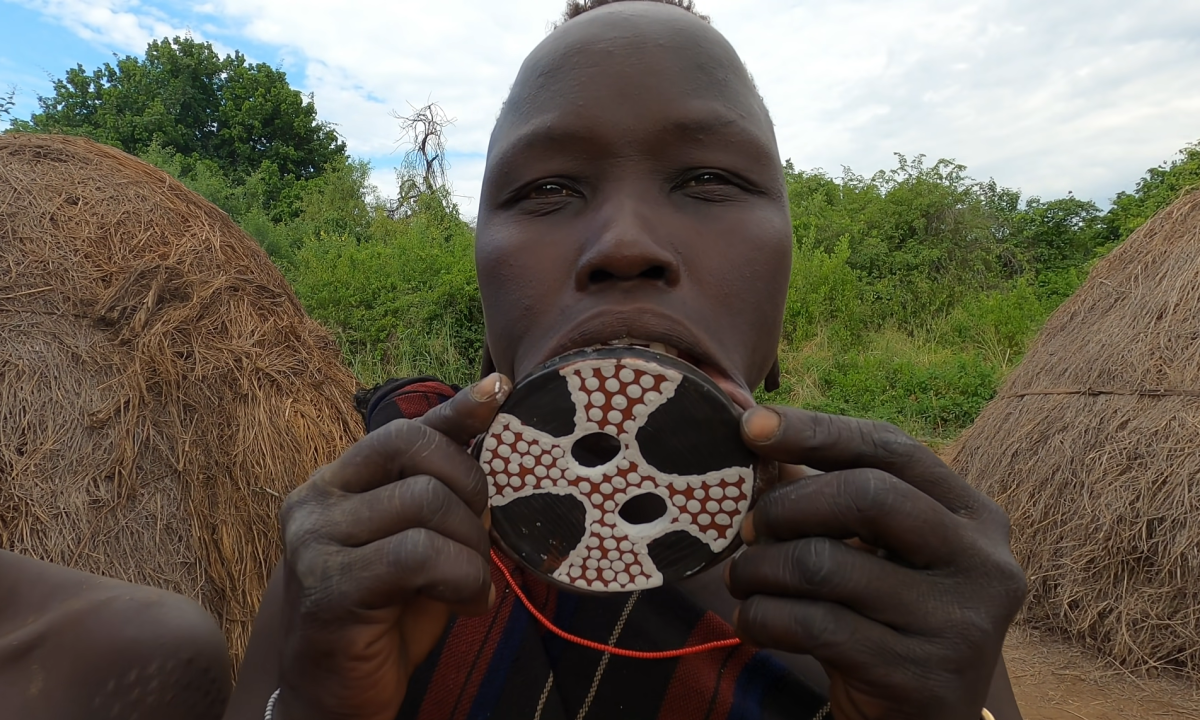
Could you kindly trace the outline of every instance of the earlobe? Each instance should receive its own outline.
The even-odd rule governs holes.
[[[485,338],[483,347],[480,376],[481,379],[497,371],[492,357],[489,346]]]
[[[767,392],[772,392],[776,390],[780,387],[780,381],[781,371],[778,357],[777,355],[763,382],[763,389]]]

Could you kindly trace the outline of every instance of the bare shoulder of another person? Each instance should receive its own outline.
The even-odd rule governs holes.
[[[168,720],[214,720],[220,717],[231,690],[230,663],[224,638],[214,619],[195,602],[173,593],[80,572],[0,550],[0,595],[6,599],[0,607],[0,704],[6,716],[32,720]]]

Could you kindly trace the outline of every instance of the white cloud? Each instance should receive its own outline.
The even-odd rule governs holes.
[[[1072,192],[1104,202],[1200,133],[1200,0],[910,0],[901,4],[884,0],[704,0],[699,4],[745,58],[774,117],[782,153],[802,168],[823,167],[835,173],[845,164],[862,173],[893,165],[892,152],[957,158],[977,177],[994,176],[999,182],[1048,197]],[[205,33],[235,48],[241,41],[276,49],[289,67],[302,69],[304,90],[314,91],[321,116],[338,124],[353,154],[376,158],[376,180],[386,193],[393,185],[390,165],[399,130],[388,112],[434,99],[457,121],[447,135],[455,157],[450,175],[467,215],[474,213],[488,136],[496,114],[523,57],[543,36],[563,5],[562,0],[509,0],[500,4],[472,0],[360,0],[337,3],[313,0],[210,0],[202,7]],[[177,31],[165,13],[131,1],[25,0],[84,36],[104,37],[135,51],[150,37]]]
[[[19,4],[39,12],[64,26],[82,38],[114,50],[136,53],[143,52],[150,40],[166,36],[183,35],[187,29],[175,26],[155,9],[144,6],[134,0],[16,0]]]
[[[562,8],[558,0],[514,0],[504,3],[482,3],[477,0],[442,0],[436,3],[370,0],[341,4],[303,0],[214,0],[215,13],[254,42],[287,48],[288,53],[302,59],[306,89],[314,92],[321,117],[337,124],[353,153],[376,158],[377,166],[400,156],[381,157],[396,150],[399,130],[391,111],[406,112],[413,105],[436,100],[456,123],[446,131],[451,157],[451,181],[465,214],[474,215],[482,176],[482,160],[493,121],[525,54],[545,36],[548,21]],[[374,178],[385,193],[393,187],[391,168],[379,167]]]
[[[1112,0],[994,0],[986,1],[916,0],[899,4],[870,0],[817,4],[769,0],[752,3],[711,0],[703,4],[750,65],[776,120],[781,149],[802,167],[823,166],[835,172],[845,163],[865,173],[890,164],[892,151],[953,157],[968,165],[972,174],[1049,197],[1072,191],[1105,203],[1118,190],[1130,187],[1140,174],[1200,135],[1200,1],[1147,0],[1134,4]]]

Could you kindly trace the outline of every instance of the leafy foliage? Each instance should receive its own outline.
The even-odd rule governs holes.
[[[1049,314],[1083,282],[1092,263],[1112,247],[1111,224],[1118,207],[1103,214],[1094,203],[1071,197],[1046,200],[968,177],[963,166],[942,159],[932,165],[898,156],[897,167],[865,177],[846,170],[840,178],[785,166],[796,244],[781,350],[783,387],[759,399],[890,421],[934,445],[951,439],[973,421]],[[253,174],[240,183],[209,166],[153,146],[147,157],[226,209],[262,243],[287,275],[309,313],[335,331],[353,368],[366,383],[389,376],[434,373],[462,385],[475,377],[482,343],[482,309],[475,277],[472,230],[439,187],[414,195],[401,213],[367,184],[369,167],[352,161],[330,169],[322,178],[295,184],[286,219],[276,220],[262,209],[259,185]],[[1144,192],[1141,208],[1157,201]]]
[[[1148,169],[1132,193],[1120,192],[1114,200],[1112,209],[1107,220],[1111,240],[1116,241],[1126,237],[1158,211],[1189,190],[1200,186],[1200,140],[1183,148],[1175,158],[1159,166]]]
[[[0,95],[0,121],[12,118],[12,111],[16,104],[16,98],[17,90],[15,86],[10,86],[6,92]]]
[[[865,177],[845,168],[839,176],[785,166],[796,248],[781,344],[782,387],[758,399],[889,421],[932,444],[947,441],[971,423],[1051,312],[1083,282],[1092,264],[1155,213],[1200,182],[1199,142],[1146,173],[1131,192],[1119,194],[1108,212],[1084,199],[1024,197],[1018,190],[971,178],[959,162],[896,155],[896,166]],[[313,102],[288,87],[282,71],[248,63],[240,54],[219,58],[209,45],[179,38],[151,43],[145,58],[126,57],[88,74],[80,67],[67,73],[31,120],[13,122],[17,129],[80,132],[140,154],[225,210],[260,242],[291,282],[308,312],[335,332],[351,365],[365,383],[391,376],[433,373],[461,385],[476,376],[483,339],[483,315],[474,269],[472,228],[461,219],[445,181],[443,130],[451,121],[433,104],[398,118],[411,147],[397,175],[399,201],[387,201],[368,183],[369,165],[349,159],[331,128],[317,119]]]
[[[208,43],[184,37],[151,41],[143,57],[127,56],[89,72],[79,64],[55,82],[53,95],[39,98],[40,110],[28,120],[14,121],[14,130],[82,134],[137,155],[168,150],[181,156],[180,171],[186,175],[195,169],[204,179],[218,173],[238,183],[250,183],[260,195],[260,205],[275,219],[294,216],[296,203],[288,195],[296,183],[320,177],[328,167],[347,163],[346,148],[332,127],[318,119],[313,99],[291,88],[283,71],[262,63],[251,63],[239,52],[221,58]]]

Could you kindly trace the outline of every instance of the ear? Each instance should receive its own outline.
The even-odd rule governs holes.
[[[780,387],[780,381],[781,371],[778,356],[777,356],[769,370],[763,382],[763,389],[767,392],[772,392],[776,390]]]
[[[485,338],[483,349],[481,364],[480,379],[484,378],[497,371],[491,355],[490,349]]]

